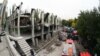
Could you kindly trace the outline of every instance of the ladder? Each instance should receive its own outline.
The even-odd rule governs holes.
[[[27,56],[32,56],[32,52],[31,54],[32,49],[25,40],[25,39],[22,38],[22,39],[17,40],[17,42],[19,45],[21,49],[25,54]]]
[[[10,39],[15,40],[17,43],[19,47],[24,54],[25,55],[20,54],[23,56],[34,56],[34,51],[33,50],[26,41],[23,37],[14,37],[10,35],[8,35]]]

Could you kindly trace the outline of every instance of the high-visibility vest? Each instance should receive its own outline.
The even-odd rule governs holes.
[[[80,56],[91,56],[89,52],[82,52],[81,51]]]
[[[68,55],[72,56],[73,54],[73,48],[68,48]]]
[[[83,56],[83,52],[82,53],[81,51],[80,56]]]
[[[86,56],[91,56],[89,52],[86,52]]]
[[[84,52],[82,52],[81,51],[80,56],[86,56]]]

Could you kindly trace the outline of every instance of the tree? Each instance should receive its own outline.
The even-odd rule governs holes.
[[[93,10],[89,11],[81,11],[78,17],[77,25],[76,26],[78,30],[79,34],[82,38],[82,39],[88,43],[88,48],[91,49],[95,48],[95,47],[99,46],[100,47],[99,43],[100,41],[100,40],[96,41],[98,40],[96,39],[100,39],[99,36],[100,38],[100,15],[98,9],[94,8]],[[99,48],[98,51],[100,52]],[[96,48],[96,49],[97,49],[98,48]]]
[[[72,20],[72,25],[70,25],[74,28],[76,28],[77,19],[76,18]]]
[[[62,20],[62,25],[67,26],[67,20]]]
[[[62,20],[62,25],[70,27],[72,23],[72,20]]]
[[[74,27],[75,28],[76,27],[77,19],[75,17],[75,19],[63,20],[62,21],[62,25],[70,27]]]

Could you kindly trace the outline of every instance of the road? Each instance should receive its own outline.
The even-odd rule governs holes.
[[[52,45],[53,49],[53,51],[49,52],[45,49],[39,52],[38,55],[35,56],[61,56],[65,43],[66,42],[62,42],[62,44],[63,45],[59,46]]]
[[[9,51],[6,45],[8,44],[6,44],[4,39],[1,39],[5,42],[0,42],[0,56],[10,56],[10,55]]]
[[[38,55],[35,56],[61,56],[61,55],[63,48],[64,45],[62,44],[63,45],[59,46],[52,45],[53,49],[51,52],[49,52],[45,49],[39,52]],[[63,41],[63,43],[64,43],[64,42]]]
[[[65,41],[64,43],[63,41],[61,46],[55,46],[54,44],[50,47],[52,47],[52,51],[47,51],[47,49],[44,49],[37,54],[36,56],[61,56],[63,49],[65,45]],[[5,45],[7,45],[1,42],[0,45],[1,45],[0,48],[0,56],[9,56],[10,55],[8,49],[8,47],[7,49]],[[78,45],[77,42],[74,42],[76,46],[76,47],[80,49],[80,51],[83,49],[81,45],[80,47],[79,43]],[[68,46],[68,45],[67,44],[67,46]],[[4,48],[4,46],[5,46],[5,47]],[[5,53],[6,53],[6,54],[5,55]]]

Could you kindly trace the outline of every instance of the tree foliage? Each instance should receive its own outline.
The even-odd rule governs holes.
[[[75,19],[63,20],[62,21],[62,25],[70,27],[75,27],[76,25],[77,19],[75,17]]]
[[[67,20],[62,20],[62,25],[66,26],[67,24]]]
[[[77,20],[76,18],[72,20],[72,25],[70,25],[74,28],[76,28]]]
[[[62,20],[62,25],[67,26],[69,26],[70,27],[72,23],[72,21],[70,20]]]
[[[93,48],[95,48],[98,45],[100,47],[99,42],[97,41],[97,39],[100,39],[100,14],[98,9],[94,8],[93,10],[90,11],[81,11],[78,18],[77,25],[76,26],[78,30],[79,34],[84,40],[87,40],[89,46],[91,46]],[[89,42],[89,38],[91,41]],[[98,49],[99,52],[100,50],[99,50],[100,48]],[[96,42],[97,41],[97,43]],[[92,42],[90,43],[90,42]],[[96,40],[96,41],[95,40]],[[100,40],[99,40],[100,41]],[[94,41],[95,41],[95,42]]]

